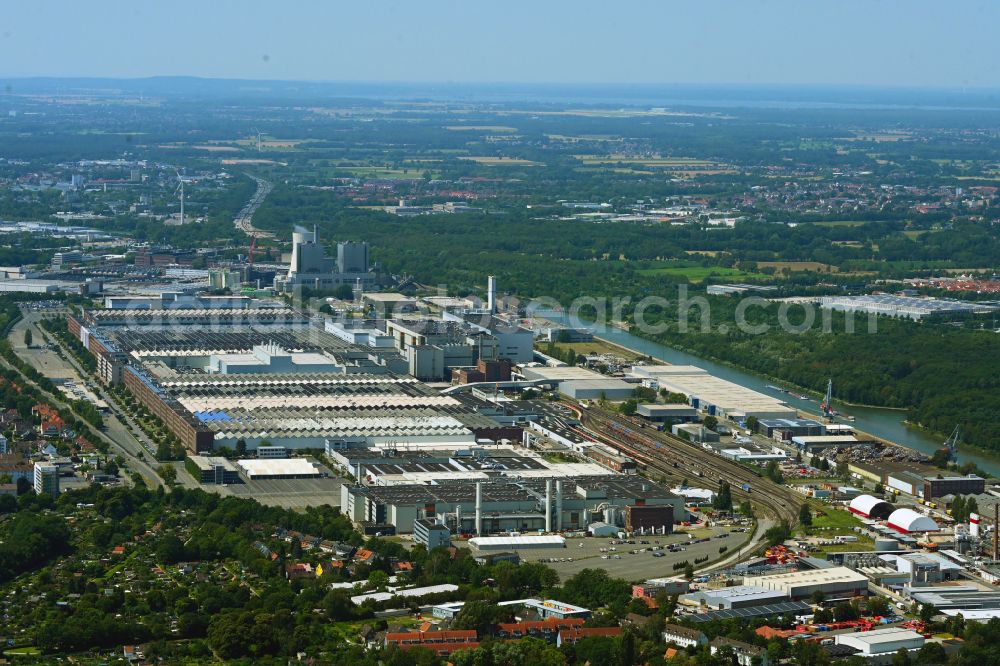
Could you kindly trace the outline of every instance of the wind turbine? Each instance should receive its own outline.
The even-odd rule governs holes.
[[[179,182],[178,190],[180,197],[180,224],[182,227],[185,223],[185,211],[184,207],[185,203],[184,188],[184,181],[177,170],[177,178]]]
[[[252,132],[256,135],[256,144],[258,152],[262,152],[262,134],[257,128],[252,128]]]

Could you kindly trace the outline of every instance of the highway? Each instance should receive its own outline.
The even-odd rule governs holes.
[[[16,354],[47,377],[59,379],[73,379],[79,383],[86,383],[95,394],[109,404],[111,411],[102,416],[106,427],[103,432],[95,429],[96,434],[125,458],[129,467],[140,474],[150,488],[166,485],[146,459],[155,461],[155,448],[137,425],[131,424],[141,441],[129,429],[122,420],[129,418],[118,411],[115,404],[92,377],[80,367],[69,351],[59,347],[63,355],[37,345],[43,341],[57,345],[58,341],[36,324],[43,314],[37,312],[25,311],[22,318],[13,328],[8,338]],[[61,395],[45,394],[52,404],[60,408],[71,408]],[[24,330],[32,330],[32,336],[35,343],[30,349],[24,345]]]
[[[252,220],[253,216],[273,188],[273,183],[258,177],[247,174],[257,183],[257,188],[251,200],[243,207],[234,220],[234,226],[248,235],[254,235],[260,237],[273,237],[273,234],[256,230],[252,225]]]

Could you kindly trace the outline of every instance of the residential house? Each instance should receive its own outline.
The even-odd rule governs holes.
[[[296,563],[292,564],[286,565],[286,579],[291,580],[305,578],[311,578],[315,577],[315,571],[311,564],[307,563]]]
[[[662,633],[663,641],[668,644],[672,643],[680,647],[695,647],[706,644],[708,641],[707,636],[699,630],[686,627],[674,624],[666,624]]]
[[[551,618],[540,621],[525,621],[513,623],[498,623],[495,633],[498,638],[515,639],[530,637],[542,639],[555,642],[560,631],[582,628],[585,622],[582,618],[568,618],[562,619]]]
[[[453,631],[403,632],[387,632],[384,641],[386,646],[393,644],[404,650],[414,647],[423,647],[431,650],[438,656],[446,656],[458,650],[478,648],[477,634],[475,630],[451,630]]]
[[[575,644],[584,638],[595,636],[615,637],[621,635],[622,631],[622,627],[595,627],[593,628],[581,627],[571,629],[561,630],[558,635],[557,642],[557,647],[561,647],[564,644]]]
[[[736,662],[739,666],[770,666],[770,663],[767,651],[763,648],[740,641],[722,637],[718,637],[711,642],[710,647],[711,656],[714,656],[720,652],[730,651],[735,658]]]

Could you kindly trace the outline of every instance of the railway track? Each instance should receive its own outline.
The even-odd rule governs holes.
[[[660,431],[651,431],[633,419],[593,407],[587,411],[571,407],[579,416],[581,434],[593,437],[631,457],[651,470],[677,481],[696,475],[700,478],[717,482],[726,481],[730,484],[734,499],[748,500],[774,518],[793,526],[797,521],[799,507],[803,500],[792,491],[763,477],[761,473],[732,461],[726,460],[691,443]]]

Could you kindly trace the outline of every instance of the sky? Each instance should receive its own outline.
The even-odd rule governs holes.
[[[405,0],[98,0],[35,0],[3,3],[0,13],[0,77],[50,76],[131,78],[163,76],[324,81],[519,83],[812,84],[963,88],[1000,87],[1000,53],[994,33],[1000,22],[1000,3],[995,0],[694,0]]]

